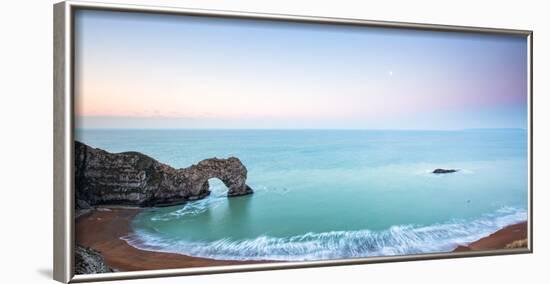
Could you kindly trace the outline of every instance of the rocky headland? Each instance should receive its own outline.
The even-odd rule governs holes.
[[[86,274],[112,272],[112,265],[121,266],[119,262],[113,261],[108,266],[104,260],[104,253],[113,249],[99,246],[96,242],[86,242],[86,236],[93,235],[89,232],[81,234],[80,224],[86,219],[84,215],[111,214],[110,209],[91,210],[95,207],[100,206],[152,207],[176,205],[206,197],[210,194],[208,179],[219,178],[228,188],[227,197],[243,196],[254,192],[246,183],[247,169],[238,158],[232,157],[225,159],[212,158],[203,160],[187,168],[176,169],[139,152],[110,153],[101,149],[94,148],[80,142],[75,142],[75,201],[77,224],[77,241],[80,245],[75,246],[75,274]],[[100,230],[100,226],[96,224],[87,229],[95,231]],[[171,256],[177,258],[177,263],[181,262],[180,257]],[[168,254],[158,254],[163,258]],[[124,220],[124,224],[128,225],[128,220]],[[124,245],[118,244],[120,246],[129,250]],[[118,238],[112,241],[122,241]],[[229,262],[220,262],[221,265]],[[111,226],[108,231],[113,231]],[[96,221],[103,219],[99,217]]]
[[[240,196],[253,193],[252,189],[246,184],[247,170],[238,158],[232,157],[225,159],[212,158],[203,160],[196,164],[186,168],[176,169],[139,152],[110,153],[101,149],[93,148],[80,142],[75,142],[75,190],[76,196],[75,205],[78,210],[100,205],[116,205],[142,207],[167,206],[181,204],[189,200],[201,199],[209,195],[209,178],[219,178],[228,188],[228,197]]]

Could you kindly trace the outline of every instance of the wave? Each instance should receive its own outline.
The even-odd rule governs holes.
[[[203,199],[188,202],[180,208],[176,210],[162,214],[159,214],[151,217],[151,221],[168,221],[181,218],[182,217],[198,215],[206,211],[227,203],[227,188],[220,180],[209,180],[211,192],[209,196]],[[288,193],[290,189],[284,188],[273,188],[261,185],[259,185],[254,187],[255,195],[267,193],[274,194],[284,195]]]
[[[407,225],[394,226],[382,231],[361,230],[357,231],[335,231],[319,233],[312,233],[282,238],[278,237],[262,236],[252,239],[234,240],[227,238],[214,241],[188,241],[180,239],[169,238],[140,229],[135,230],[133,234],[122,238],[130,245],[143,250],[175,253],[204,258],[228,260],[264,260],[297,261],[319,260],[379,256],[404,255],[425,253],[446,252],[451,251],[459,245],[467,244],[490,234],[509,225],[527,220],[527,211],[523,209],[504,207],[491,214],[485,214],[481,218],[469,221],[463,220],[454,220],[449,222],[427,226]]]

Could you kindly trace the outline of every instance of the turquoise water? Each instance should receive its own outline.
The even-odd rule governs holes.
[[[77,140],[113,152],[138,151],[175,167],[186,167],[210,157],[239,157],[248,169],[248,184],[255,190],[253,195],[229,199],[225,197],[226,189],[219,180],[210,180],[212,194],[208,198],[173,207],[147,209],[133,220],[134,233],[125,238],[128,243],[141,249],[172,252],[217,259],[310,260],[409,254],[451,251],[459,244],[468,243],[508,225],[527,219],[527,154],[527,132],[523,130],[406,131],[322,130],[77,130]],[[434,168],[458,168],[460,172],[444,175],[430,174]]]

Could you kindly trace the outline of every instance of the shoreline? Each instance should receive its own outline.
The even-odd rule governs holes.
[[[527,229],[528,231],[527,221],[522,221],[522,222],[510,225],[507,226],[489,235],[471,243],[467,245],[463,245],[459,246],[453,250],[453,252],[476,251],[489,250],[504,249],[508,246],[514,246],[508,248],[517,248],[526,247],[527,243]],[[521,245],[517,246],[520,241]],[[525,240],[525,242],[521,241]]]
[[[75,220],[75,242],[80,245],[92,248],[100,252],[106,264],[116,271],[134,271],[163,269],[220,266],[265,263],[273,263],[278,261],[255,261],[219,260],[181,255],[183,254],[150,251],[137,249],[121,239],[131,233],[130,220],[143,209],[138,208],[116,207],[103,207],[81,214]],[[467,245],[460,245],[451,252],[477,251],[503,249],[513,243],[517,247],[518,243],[527,238],[527,220],[516,224],[510,225]]]
[[[130,220],[142,210],[138,208],[131,209],[127,208],[103,207],[98,210],[93,210],[79,216],[75,221],[75,242],[80,245],[92,248],[100,252],[108,266],[116,271],[136,271],[162,269],[220,266],[247,264],[276,262],[274,261],[250,261],[218,260],[188,256],[180,254],[141,250],[129,245],[130,244],[120,238],[126,236],[131,232]]]

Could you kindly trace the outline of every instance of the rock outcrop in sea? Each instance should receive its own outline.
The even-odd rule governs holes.
[[[93,249],[84,247],[79,245],[76,245],[74,253],[75,261],[75,274],[89,274],[102,273],[113,272],[113,270],[106,265],[103,258],[99,252]]]
[[[228,188],[228,197],[247,195],[254,192],[246,183],[247,169],[238,158],[232,157],[225,159],[212,158],[203,160],[196,164],[186,168],[176,169],[139,152],[110,153],[100,149],[94,148],[79,142],[75,142],[75,188],[76,198],[75,202],[77,209],[81,207],[101,205],[120,205],[145,207],[174,205],[206,197],[210,194],[208,179],[213,178],[219,178]]]
[[[444,169],[438,168],[432,171],[434,172],[431,173],[438,174],[442,174],[453,173],[459,171],[456,169]]]

